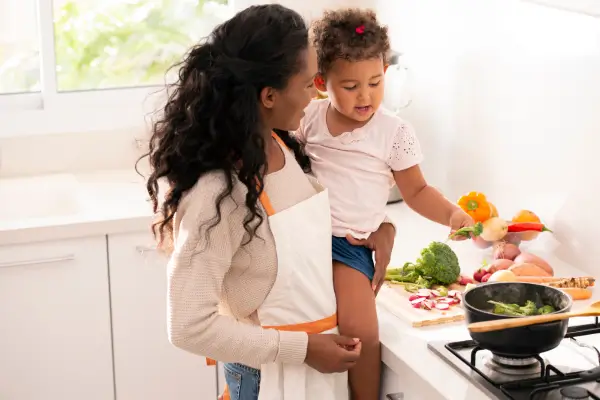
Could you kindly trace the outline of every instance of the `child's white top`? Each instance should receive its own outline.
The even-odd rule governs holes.
[[[400,171],[419,164],[423,158],[419,143],[411,126],[397,116],[380,107],[366,125],[351,132],[347,132],[335,137],[331,135],[326,123],[326,114],[330,103],[328,99],[312,101],[305,111],[305,115],[296,134],[297,139],[306,144],[306,151],[312,162],[312,169],[315,176],[329,191],[334,236],[345,237],[348,233],[357,238],[366,238],[371,233],[376,231],[385,218],[385,209],[389,196],[390,190],[394,183],[392,171]]]

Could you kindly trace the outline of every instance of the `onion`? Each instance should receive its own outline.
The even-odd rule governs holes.
[[[484,240],[493,242],[498,241],[504,238],[508,231],[508,226],[507,222],[502,219],[498,217],[494,217],[487,220],[483,222],[483,230],[480,236]]]
[[[513,282],[517,280],[516,276],[512,271],[508,270],[499,270],[492,274],[488,280],[488,282]]]
[[[504,237],[503,241],[505,241],[508,243],[515,244],[513,245],[519,246],[519,245],[521,242],[522,241],[520,233],[509,233]]]
[[[497,260],[501,259],[513,260],[522,253],[516,245],[502,241],[501,241],[494,244],[493,258]]]

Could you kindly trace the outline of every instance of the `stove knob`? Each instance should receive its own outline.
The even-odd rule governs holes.
[[[589,398],[589,393],[586,389],[579,387],[574,386],[572,387],[568,387],[560,389],[560,393],[563,399],[568,400],[584,400]]]

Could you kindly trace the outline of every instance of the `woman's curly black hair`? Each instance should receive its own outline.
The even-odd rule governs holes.
[[[247,8],[214,29],[204,42],[192,48],[180,65],[178,80],[170,89],[170,95],[158,121],[154,125],[148,151],[151,173],[147,181],[147,188],[157,220],[151,228],[161,247],[170,247],[173,237],[173,219],[183,195],[196,184],[201,176],[212,171],[222,171],[227,179],[227,186],[217,199],[214,226],[221,220],[221,203],[231,195],[236,178],[248,188],[245,203],[248,213],[243,225],[251,240],[264,218],[257,205],[266,169],[265,136],[259,109],[259,94],[265,86],[283,90],[292,76],[301,69],[301,52],[308,48],[308,31],[305,21],[298,13],[279,5],[260,5]],[[301,166],[307,173],[310,169],[310,163],[299,143],[285,131],[277,131],[280,137],[293,152]],[[159,180],[167,180],[168,189],[161,205],[159,199]]]

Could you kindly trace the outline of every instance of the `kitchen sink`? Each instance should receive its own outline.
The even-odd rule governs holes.
[[[70,174],[59,174],[41,178],[37,177],[0,180],[0,223],[9,221],[59,217],[77,214],[79,207],[76,195],[77,180]]]

